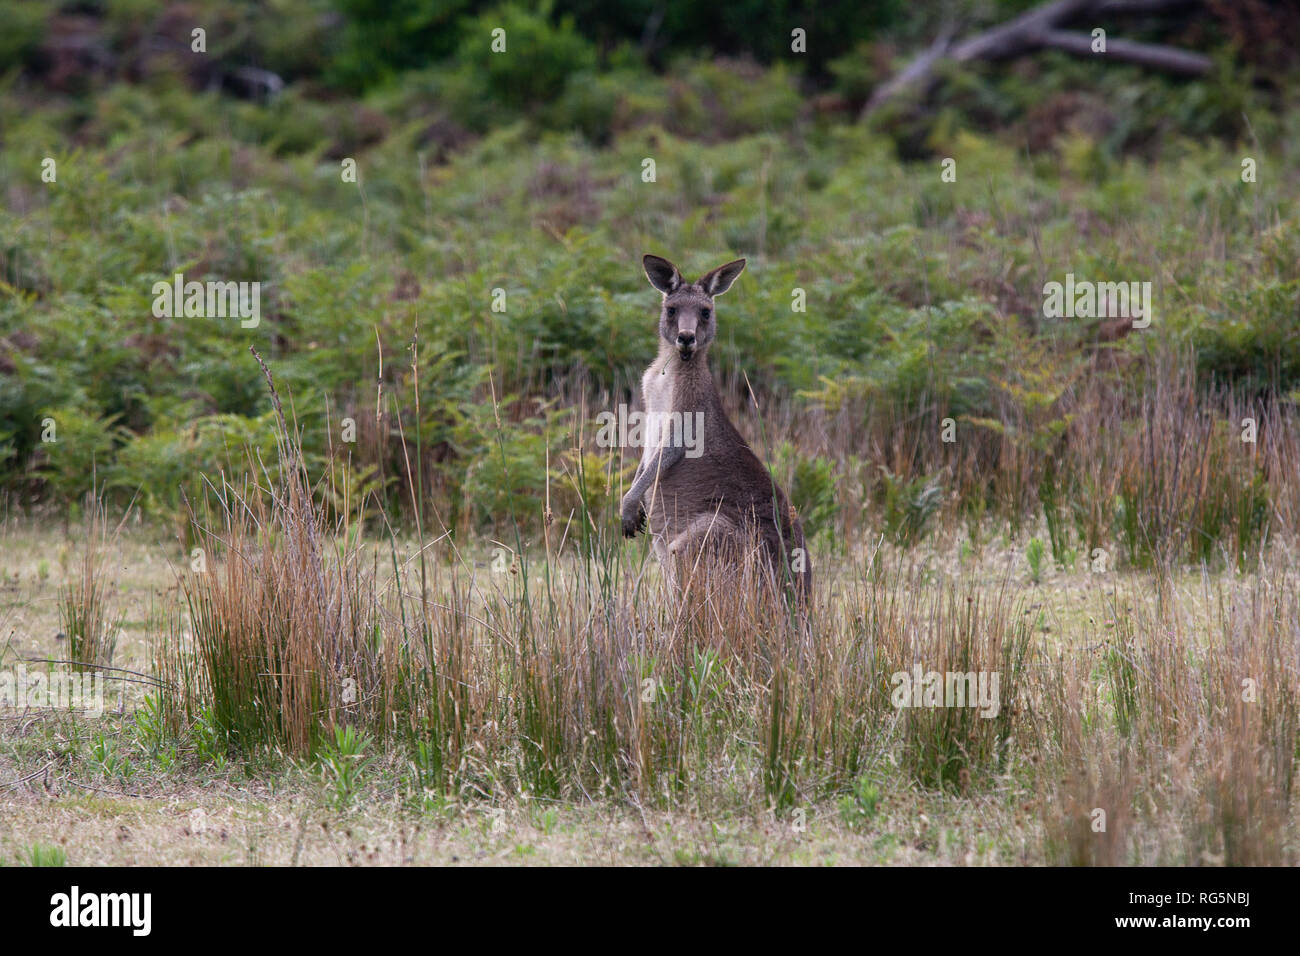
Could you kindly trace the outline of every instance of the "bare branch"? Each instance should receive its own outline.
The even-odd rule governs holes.
[[[1107,38],[1105,54],[1094,54],[1092,50],[1092,39],[1089,35],[1068,31],[1052,30],[1044,36],[1042,42],[1043,46],[1087,56],[1101,56],[1180,75],[1199,76],[1208,72],[1212,65],[1211,58],[1203,54],[1185,51],[1170,47],[1143,43],[1116,38]]]
[[[1200,0],[1055,0],[1024,13],[1005,23],[955,43],[951,41],[952,26],[946,27],[932,45],[899,73],[876,89],[859,117],[864,119],[887,101],[906,89],[917,87],[924,93],[935,83],[934,70],[941,61],[964,63],[976,60],[996,60],[1017,57],[1046,47],[1083,55],[1094,55],[1090,35],[1060,29],[1066,23],[1087,16],[1093,17],[1165,13],[1176,8],[1199,5]],[[1202,76],[1211,68],[1211,59],[1205,55],[1169,47],[1108,37],[1105,55],[1116,60],[1186,76]]]

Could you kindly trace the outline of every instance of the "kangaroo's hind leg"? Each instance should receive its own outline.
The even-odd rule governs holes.
[[[716,572],[719,565],[725,565],[732,552],[736,550],[738,529],[732,520],[718,512],[707,512],[692,519],[665,543],[665,566],[677,589],[681,589],[698,574],[708,574],[707,568]]]

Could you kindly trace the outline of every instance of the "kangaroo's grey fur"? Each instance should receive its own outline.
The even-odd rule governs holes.
[[[631,488],[621,501],[622,534],[631,538],[648,523],[657,557],[671,580],[679,582],[682,561],[690,568],[704,550],[732,562],[741,560],[750,543],[757,539],[779,582],[792,579],[801,598],[811,592],[811,571],[801,525],[780,487],[727,417],[707,363],[707,350],[717,334],[713,299],[727,291],[746,265],[743,258],[714,269],[693,283],[685,282],[676,266],[664,258],[646,254],[642,261],[649,282],[664,295],[659,323],[659,354],[642,378],[642,395],[648,419],[663,425],[647,428],[644,451]],[[702,455],[688,458],[682,440],[673,441],[670,412],[685,416],[703,413]]]

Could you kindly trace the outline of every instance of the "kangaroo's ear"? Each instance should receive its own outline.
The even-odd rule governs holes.
[[[675,265],[666,259],[648,254],[643,257],[643,268],[651,285],[665,295],[673,293],[684,284],[683,278]]]
[[[746,259],[738,259],[721,266],[702,276],[698,284],[708,296],[714,297],[725,293],[744,269],[746,264]]]

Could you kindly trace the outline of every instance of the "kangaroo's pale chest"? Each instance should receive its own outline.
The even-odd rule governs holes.
[[[642,389],[646,415],[642,460],[647,461],[661,447],[668,443],[670,436],[671,414],[674,409],[674,377],[654,363],[643,376]]]

